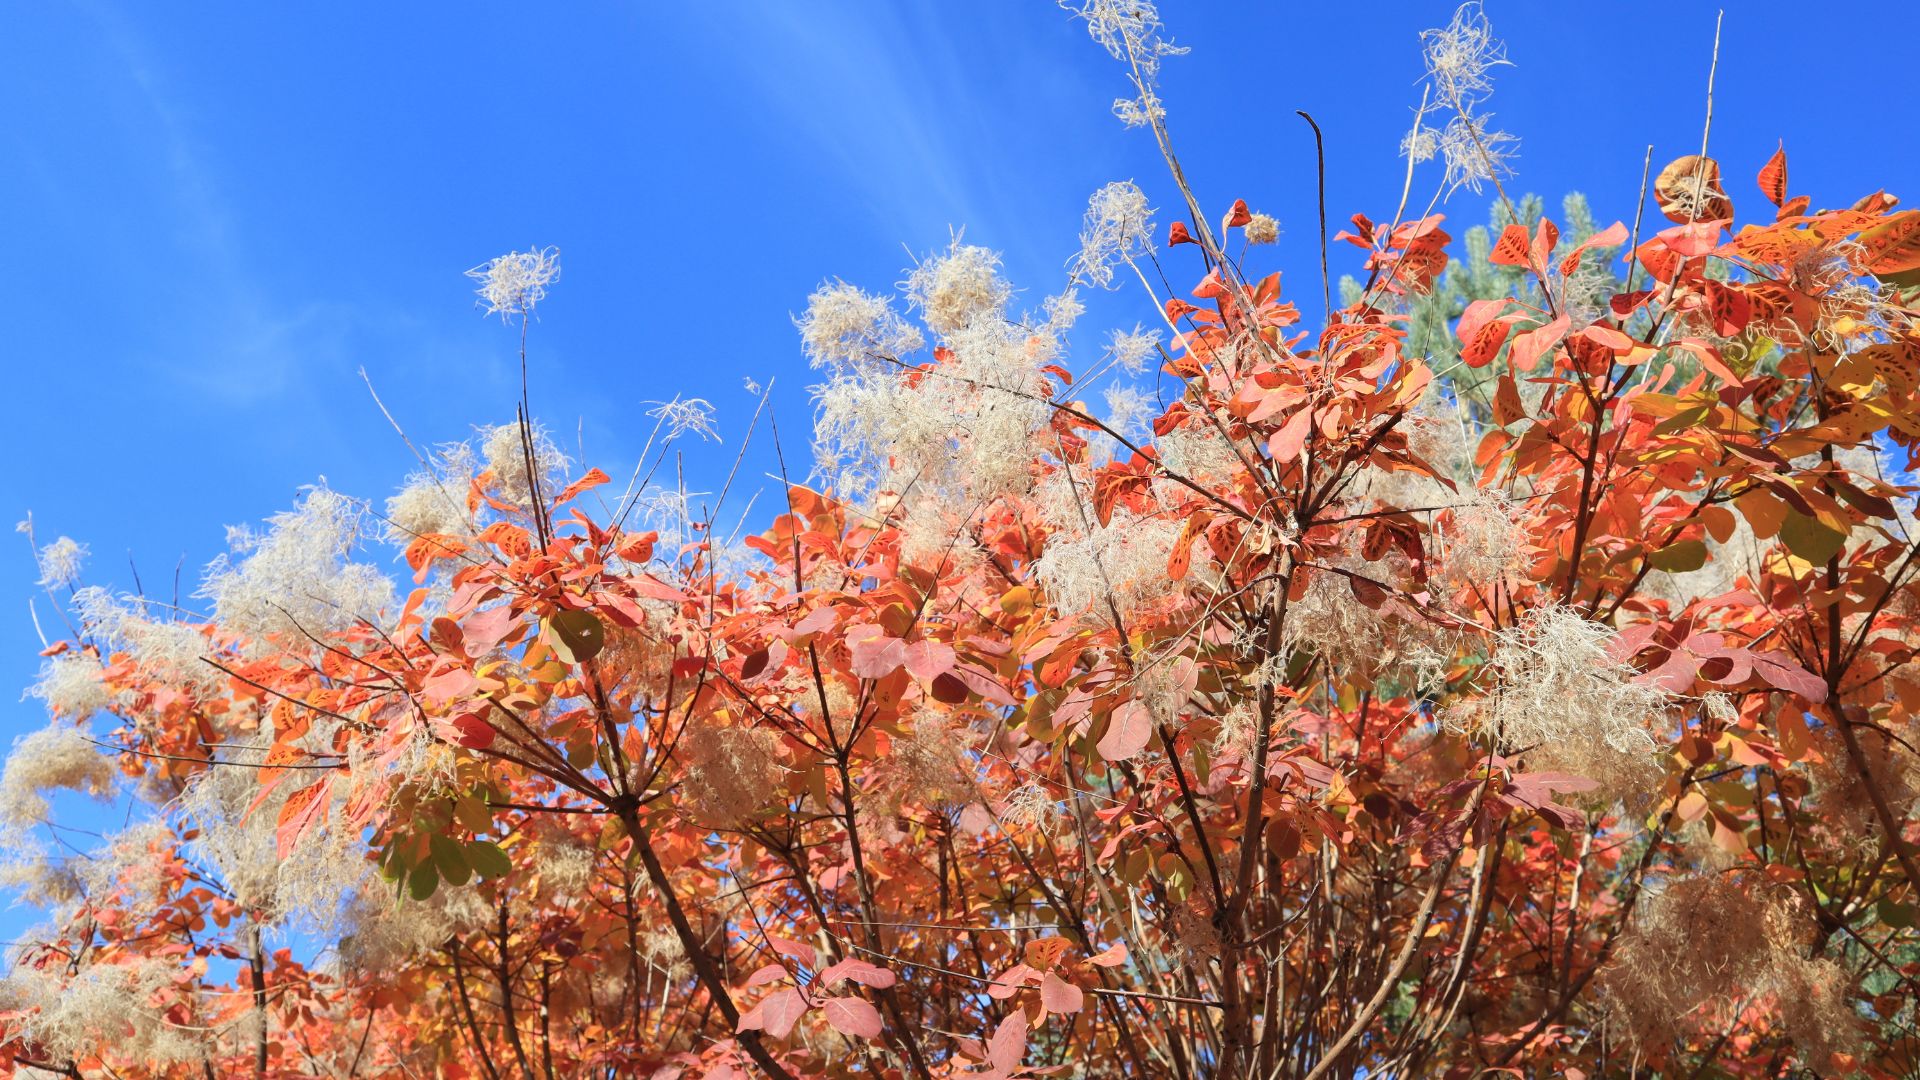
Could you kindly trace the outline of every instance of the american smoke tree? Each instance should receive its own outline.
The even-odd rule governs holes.
[[[42,583],[63,614],[36,688],[52,722],[16,743],[0,781],[12,885],[52,918],[16,946],[0,998],[0,1075],[92,1077],[1083,1077],[1634,1076],[1917,1075],[1920,597],[1910,464],[1920,432],[1920,216],[1879,191],[1834,210],[1793,192],[1783,151],[1742,184],[1702,150],[1653,172],[1633,221],[1600,226],[1575,202],[1567,232],[1504,190],[1513,142],[1482,110],[1503,52],[1476,8],[1420,38],[1428,69],[1399,206],[1326,240],[1365,254],[1339,305],[1288,302],[1258,258],[1277,225],[1244,205],[1201,207],[1181,177],[1157,81],[1173,47],[1148,3],[1093,0],[1078,12],[1132,86],[1115,110],[1166,155],[1178,208],[1160,220],[1131,182],[1097,191],[1068,280],[1035,311],[1017,310],[993,252],[955,242],[888,295],[834,281],[812,295],[798,331],[817,376],[813,469],[795,472],[766,531],[737,540],[652,476],[671,442],[711,433],[705,402],[660,405],[642,470],[623,481],[567,461],[527,412],[463,445],[433,448],[384,505],[316,487],[207,571],[196,611],[80,586],[80,544],[36,541]],[[484,304],[523,333],[559,262],[537,249],[477,269]],[[136,795],[151,810],[102,842],[38,827],[56,790]],[[1138,290],[1140,324],[1071,359],[1062,344],[1085,289]],[[1451,266],[1437,201],[1463,187],[1496,200],[1496,230],[1467,235],[1468,262]],[[408,581],[376,569],[383,543],[404,550]]]

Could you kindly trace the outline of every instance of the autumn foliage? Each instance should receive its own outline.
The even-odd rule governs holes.
[[[1154,296],[1160,397],[1139,427],[1106,420],[1058,343],[1067,316],[1017,317],[987,255],[958,245],[909,282],[916,324],[851,286],[825,288],[802,328],[829,387],[887,402],[822,427],[844,481],[790,482],[770,526],[739,543],[700,519],[669,535],[638,525],[637,488],[592,468],[567,479],[530,421],[506,426],[468,470],[423,462],[433,514],[391,512],[412,590],[378,611],[309,600],[377,594],[331,549],[304,591],[221,601],[205,621],[91,596],[48,658],[67,680],[54,734],[95,715],[91,753],[162,810],[78,866],[42,866],[57,921],[15,953],[0,1071],[85,1077],[1039,1077],[1659,1076],[1913,1075],[1920,952],[1920,668],[1912,460],[1920,434],[1920,215],[1879,192],[1829,210],[1792,188],[1783,150],[1746,185],[1701,154],[1656,174],[1646,215],[1565,244],[1552,220],[1509,224],[1490,253],[1526,287],[1458,314],[1459,362],[1440,371],[1406,348],[1409,304],[1449,270],[1443,215],[1356,216],[1330,243],[1362,257],[1358,290],[1323,318],[1320,288],[1294,304],[1239,237],[1255,219],[1244,203],[1189,211],[1141,247],[1119,191],[1089,214],[1123,286],[1151,259],[1180,289]],[[329,498],[323,490],[228,568],[236,582]],[[1165,147],[1167,127],[1136,55],[1136,109]],[[77,761],[43,786],[102,787]],[[1157,39],[1121,26],[1122,57]],[[699,417],[664,410],[662,437]]]

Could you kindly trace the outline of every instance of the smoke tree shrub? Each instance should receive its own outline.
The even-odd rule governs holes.
[[[568,461],[527,414],[428,455],[380,509],[319,487],[208,571],[204,618],[83,587],[79,544],[41,548],[40,577],[71,614],[37,688],[53,724],[18,743],[3,772],[12,883],[52,911],[0,983],[0,1067],[10,1075],[201,1077],[1262,1077],[1548,1075],[1911,1075],[1920,881],[1916,542],[1907,472],[1920,431],[1920,216],[1877,192],[1842,210],[1814,210],[1775,153],[1736,224],[1729,194],[1667,200],[1668,222],[1561,230],[1513,204],[1467,286],[1452,284],[1440,214],[1351,219],[1364,270],[1324,320],[1309,320],[1250,259],[1279,225],[1242,204],[1204,209],[1180,180],[1155,79],[1172,46],[1149,5],[1095,1],[1081,13],[1133,82],[1115,109],[1165,148],[1187,211],[1161,227],[1134,183],[1099,190],[1065,289],[1024,313],[993,252],[956,240],[909,271],[897,297],[836,281],[813,295],[798,331],[818,371],[815,484],[793,477],[771,526],[736,543],[672,492]],[[1441,189],[1502,181],[1507,144],[1480,112],[1503,52],[1473,8],[1422,40],[1432,74],[1407,157],[1445,155]],[[154,813],[85,851],[33,839],[50,790],[107,793],[132,786]],[[1149,290],[1141,321],[1077,364],[1063,346],[1081,287]],[[486,311],[526,323],[560,268],[550,248],[475,269]],[[658,406],[652,448],[716,433],[704,401]],[[411,580],[391,583],[367,559],[378,542],[401,546]],[[1702,158],[1662,182],[1706,184]],[[1153,395],[1122,377],[1158,368]],[[1587,268],[1623,250],[1624,273]]]

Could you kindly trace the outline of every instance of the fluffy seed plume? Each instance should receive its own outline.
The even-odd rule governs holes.
[[[480,283],[476,293],[487,315],[498,314],[505,320],[517,315],[530,315],[546,294],[547,287],[559,277],[559,249],[548,247],[503,255],[467,272],[467,276]]]

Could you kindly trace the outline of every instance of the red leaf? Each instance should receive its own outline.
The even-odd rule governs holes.
[[[752,653],[743,661],[741,675],[742,681],[750,681],[766,670],[770,657],[767,649],[763,648]]]
[[[862,999],[850,997],[829,998],[824,1004],[824,1013],[829,1024],[836,1030],[844,1034],[876,1041],[880,1036],[882,1025],[880,1015],[872,1005]]]
[[[1796,694],[1810,702],[1817,703],[1825,701],[1828,695],[1827,686],[1824,682],[1792,661],[1787,653],[1773,652],[1751,654],[1756,673],[1769,684]]]
[[[966,683],[950,672],[944,672],[933,679],[931,686],[932,696],[938,701],[948,704],[962,704],[968,699],[969,691]]]
[[[461,626],[464,634],[463,649],[469,657],[477,658],[490,652],[515,629],[520,625],[510,604],[500,604],[471,615]]]
[[[1574,248],[1561,262],[1560,270],[1563,275],[1571,274],[1576,270],[1584,254],[1593,249],[1619,246],[1629,239],[1629,233],[1623,223],[1617,221],[1606,229],[1594,234]]]
[[[1189,233],[1186,224],[1181,221],[1174,221],[1170,226],[1167,244],[1170,246],[1195,242]]]
[[[447,724],[457,732],[455,741],[463,746],[475,749],[485,749],[492,745],[496,737],[496,732],[479,713],[464,713],[455,717]]]
[[[1693,355],[1707,371],[1713,374],[1732,386],[1744,386],[1743,380],[1724,363],[1717,349],[1703,340],[1695,338],[1688,338],[1674,342],[1672,347],[1686,351]]]

